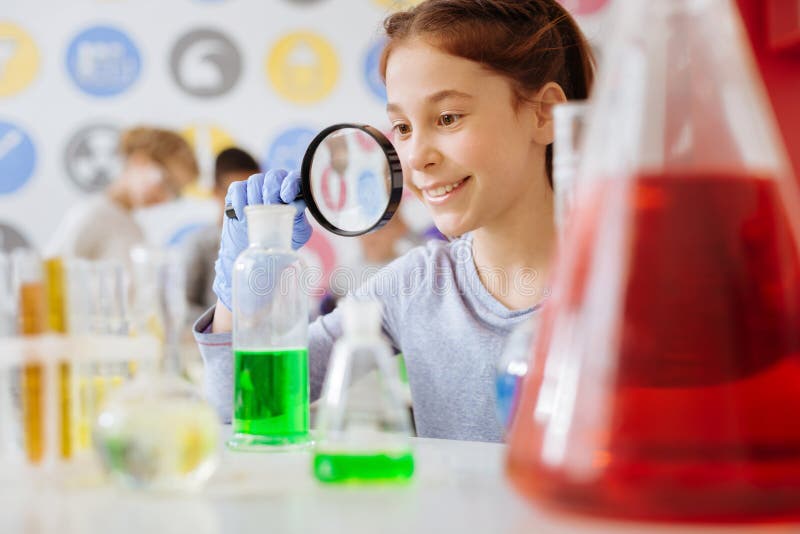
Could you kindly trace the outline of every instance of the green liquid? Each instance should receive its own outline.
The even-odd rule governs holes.
[[[309,438],[309,407],[308,354],[306,348],[269,351],[235,351],[234,419],[233,423],[234,437],[232,447],[237,442],[253,445],[284,445],[307,442]]]
[[[414,461],[411,452],[387,453],[358,454],[348,453],[316,453],[314,457],[314,472],[317,479],[323,482],[341,483],[346,482],[402,482],[410,479],[414,471]]]

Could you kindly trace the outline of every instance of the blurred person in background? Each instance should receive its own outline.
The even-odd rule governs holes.
[[[187,269],[187,298],[190,309],[189,317],[197,316],[216,303],[217,297],[211,288],[215,275],[214,266],[218,253],[221,227],[223,220],[226,194],[229,186],[235,181],[247,180],[250,175],[261,172],[257,163],[251,155],[240,148],[232,147],[224,150],[218,154],[215,163],[213,196],[219,206],[220,216],[217,224],[204,227],[188,236],[183,248]]]
[[[140,126],[123,132],[119,146],[119,152],[123,159],[122,173],[102,192],[70,208],[53,235],[46,249],[47,255],[94,260],[118,260],[128,263],[130,250],[135,246],[145,242],[144,232],[134,218],[134,210],[174,200],[179,196],[182,189],[197,178],[199,170],[192,148],[180,135],[172,131],[160,128]]]

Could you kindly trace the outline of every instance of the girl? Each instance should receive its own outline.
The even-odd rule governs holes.
[[[497,442],[504,436],[494,412],[494,367],[506,337],[515,325],[536,315],[546,291],[545,285],[555,244],[551,179],[552,107],[566,99],[586,99],[593,79],[591,50],[573,19],[555,0],[427,0],[411,10],[390,15],[384,23],[388,38],[381,65],[388,96],[387,110],[407,184],[428,207],[440,232],[459,238],[416,248],[393,262],[355,292],[357,297],[380,299],[384,306],[383,331],[405,357],[419,436]],[[247,244],[244,205],[293,201],[300,188],[299,172],[272,171],[232,185],[227,194],[240,220],[226,219],[213,287],[220,301],[195,324],[195,332],[206,366],[206,394],[224,418],[230,419],[232,395],[230,277],[232,262]],[[341,333],[340,316],[336,311],[315,321],[309,329],[309,375],[312,400],[319,396],[332,344]],[[296,218],[292,246],[299,247],[308,240],[311,230],[302,211]]]

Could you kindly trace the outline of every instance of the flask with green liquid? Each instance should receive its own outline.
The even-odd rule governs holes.
[[[229,448],[240,450],[277,450],[310,446],[309,424],[308,344],[307,340],[308,314],[307,297],[301,286],[304,263],[291,248],[292,224],[296,209],[289,205],[258,205],[246,207],[245,212],[248,224],[249,247],[238,257],[233,269],[233,345],[235,354],[233,435],[228,444]]]
[[[334,346],[322,394],[317,421],[318,438],[315,448],[313,466],[316,479],[328,483],[402,482],[411,479],[414,469],[414,462],[408,438],[411,432],[410,418],[404,399],[402,387],[389,343],[381,334],[381,304],[375,301],[360,301],[345,299],[338,304],[342,314],[343,336]],[[377,390],[374,394],[356,394],[350,387],[352,382],[374,369],[378,373]]]

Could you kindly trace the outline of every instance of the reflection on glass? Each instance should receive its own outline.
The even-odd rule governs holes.
[[[371,228],[380,220],[389,202],[391,187],[391,183],[388,162],[385,154],[378,142],[357,128],[343,128],[332,133],[321,143],[314,156],[310,174],[311,192],[322,215],[333,225],[345,231],[361,231]]]

